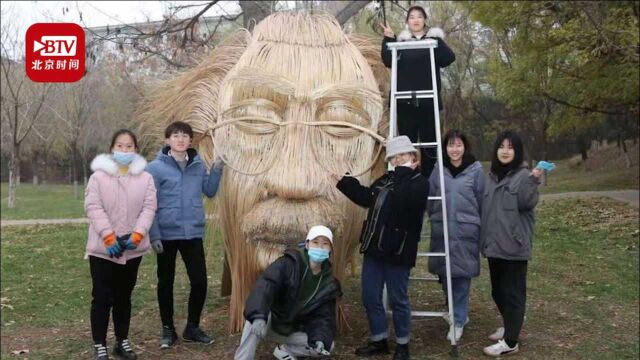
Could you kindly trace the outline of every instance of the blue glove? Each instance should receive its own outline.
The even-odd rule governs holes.
[[[137,247],[136,243],[135,245],[131,236],[130,236],[126,239],[125,244],[125,246],[124,246],[126,250],[132,250],[137,248]]]
[[[551,171],[555,169],[556,165],[553,163],[545,161],[540,161],[535,167],[546,171]]]
[[[123,252],[123,250],[119,242],[116,241],[112,246],[107,247],[107,253],[108,251],[110,257],[113,258],[113,257],[118,258],[122,256]]]

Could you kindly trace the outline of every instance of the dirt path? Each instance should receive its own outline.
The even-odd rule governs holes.
[[[88,218],[67,218],[65,219],[37,219],[15,220],[4,220],[0,221],[0,227],[11,226],[19,226],[42,225],[50,225],[73,224],[88,224]],[[207,218],[210,219],[210,217]]]
[[[606,197],[627,203],[634,207],[639,208],[639,202],[640,192],[636,190],[618,190],[616,191],[594,191],[574,192],[570,192],[551,194],[543,194],[541,197],[542,200],[549,200],[583,197]]]
[[[570,192],[551,194],[545,194],[541,195],[541,200],[551,200],[582,197],[606,197],[627,203],[637,208],[639,207],[639,202],[640,192],[636,190],[621,190],[617,191],[596,191]],[[4,220],[0,221],[0,227],[11,226],[47,225],[58,224],[81,224],[88,223],[88,219],[84,218],[77,218],[73,219],[38,219],[16,220]]]

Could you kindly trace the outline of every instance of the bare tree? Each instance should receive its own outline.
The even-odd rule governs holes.
[[[87,136],[91,136],[94,129],[95,115],[94,106],[96,98],[97,86],[96,80],[88,73],[84,78],[75,83],[60,84],[58,88],[60,95],[56,102],[54,111],[58,114],[62,124],[59,128],[58,137],[63,140],[68,151],[70,162],[71,180],[74,187],[74,193],[75,199],[79,197],[78,179],[79,177],[78,164],[86,161],[83,155],[87,149],[84,140]]]
[[[87,27],[93,43],[111,42],[124,52],[128,47],[140,55],[134,62],[141,63],[153,58],[161,59],[170,69],[180,69],[190,67],[196,64],[198,54],[208,53],[214,46],[214,38],[222,28],[227,29],[226,24],[234,24],[235,28],[241,26],[250,30],[263,19],[276,11],[294,9],[287,1],[239,1],[240,12],[230,14],[226,12],[219,1],[208,1],[196,4],[178,4],[169,8],[169,12],[162,21],[107,27],[99,31]],[[335,16],[342,26],[372,1],[294,1],[295,9],[324,10]],[[204,14],[215,8],[220,14],[212,23]],[[80,20],[83,16],[78,9]],[[89,43],[87,47],[91,48],[93,44]],[[91,50],[87,57],[92,57]]]
[[[16,208],[16,187],[19,181],[21,150],[23,143],[41,117],[42,109],[49,86],[44,84],[34,83],[27,79],[24,69],[24,64],[21,57],[23,46],[20,40],[21,38],[15,30],[3,24],[2,31],[2,36],[0,41],[1,49],[0,57],[1,79],[0,103],[2,123],[9,131],[8,141],[10,150],[9,171],[9,189],[8,208]]]

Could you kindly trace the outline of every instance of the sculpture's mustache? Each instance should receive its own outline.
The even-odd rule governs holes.
[[[314,225],[325,225],[329,227],[335,232],[342,228],[343,218],[340,214],[340,209],[326,199],[318,197],[310,200],[298,201],[292,201],[287,199],[275,198],[260,202],[244,215],[241,224],[241,230],[248,241],[257,242],[264,242],[281,245],[294,245],[305,240],[308,229]]]

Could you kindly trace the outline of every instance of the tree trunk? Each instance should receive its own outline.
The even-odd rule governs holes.
[[[588,158],[588,143],[584,136],[578,136],[577,141],[577,143],[581,156],[583,162],[587,160]]]
[[[77,151],[75,146],[73,147],[72,148],[72,177],[74,194],[74,198],[77,199],[79,198],[78,180],[77,157]]]
[[[31,164],[33,176],[32,177],[32,184],[34,185],[38,185],[38,169],[39,171],[38,162],[39,154],[35,153],[32,158]]]
[[[272,13],[271,12],[273,5],[273,1],[239,1],[239,4],[243,12],[243,27],[251,31],[255,25]]]
[[[622,139],[621,142],[623,152],[625,160],[625,166],[626,168],[630,168],[631,166],[631,161],[627,148],[626,143],[624,139]]]
[[[19,147],[15,146],[11,154],[9,164],[9,187],[8,208],[12,209],[16,207],[16,191],[18,172],[19,165],[18,156]]]
[[[372,1],[340,1],[336,3],[340,4],[340,6],[330,10],[330,11],[336,18],[341,26],[344,26],[346,22],[354,16]]]
[[[87,163],[86,159],[83,155],[82,159],[83,177],[83,185],[86,186],[88,180],[88,176]]]
[[[42,177],[41,175],[42,180],[41,183],[45,188],[46,191],[47,180],[48,164],[48,153],[45,149],[45,151],[43,154],[42,173]]]

